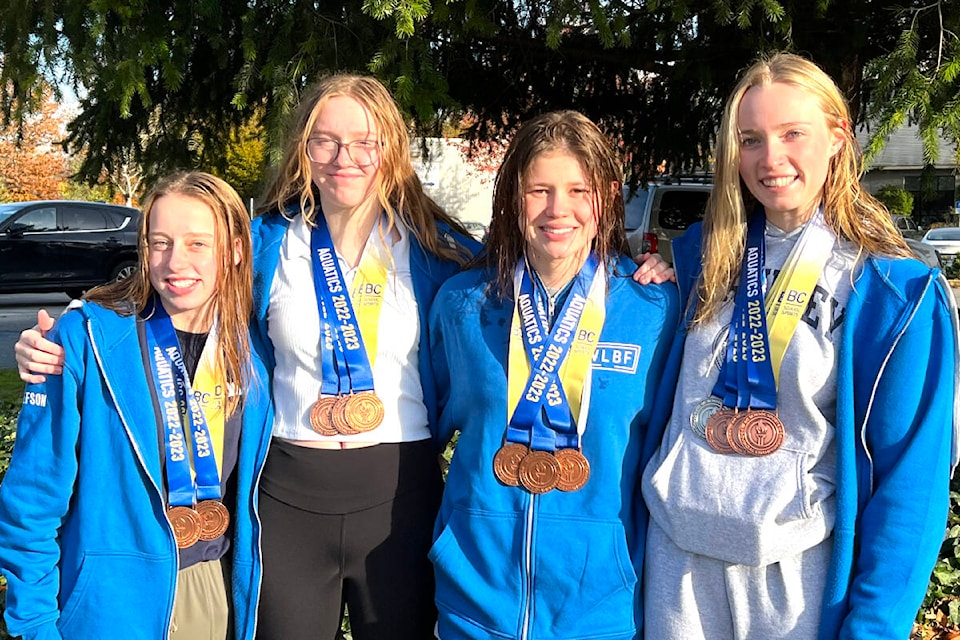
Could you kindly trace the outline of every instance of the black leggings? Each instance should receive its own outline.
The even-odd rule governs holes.
[[[437,458],[429,441],[378,445],[361,449],[330,450],[303,448],[275,439],[261,481],[259,509],[262,522],[263,580],[256,637],[267,640],[333,640],[337,635],[345,603],[349,613],[354,640],[432,640],[436,616],[432,567],[427,557],[442,489]]]

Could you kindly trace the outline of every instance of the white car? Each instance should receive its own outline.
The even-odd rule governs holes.
[[[960,252],[960,227],[939,227],[927,231],[922,238],[922,242],[935,248],[946,263],[952,263]]]

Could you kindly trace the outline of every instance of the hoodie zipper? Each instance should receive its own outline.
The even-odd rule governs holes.
[[[253,630],[256,630],[259,620],[259,608],[260,596],[262,589],[262,524],[259,512],[259,487],[262,474],[265,467],[265,462],[268,455],[272,438],[268,437],[263,460],[259,465],[252,491],[253,491],[252,499],[254,503],[254,515],[257,525],[256,540],[259,564],[259,571],[257,575],[257,583],[255,587],[256,592],[254,601],[256,605],[254,608]],[[270,416],[269,424],[272,425],[274,416]]]
[[[526,579],[526,587],[524,595],[524,609],[520,640],[527,640],[532,613],[533,577],[533,535],[535,508],[537,495],[530,493],[530,499],[527,506],[525,524],[523,569]]]
[[[909,316],[893,341],[879,369],[873,385],[861,427],[860,432],[861,445],[869,464],[869,495],[874,494],[874,461],[870,450],[867,445],[867,439],[866,435],[867,427],[872,411],[874,401],[876,398],[877,390],[885,370],[886,366],[893,354],[899,342],[911,324],[922,303],[923,299],[929,291],[933,278],[929,276],[923,291],[911,311]]]
[[[161,504],[165,503],[162,491],[147,471],[147,467],[140,447],[133,435],[128,422],[121,410],[116,394],[109,378],[106,374],[106,370],[95,338],[91,319],[87,317],[86,324],[87,332],[94,355],[100,369],[105,383],[116,408],[122,424],[139,462],[144,471],[149,478]],[[172,621],[173,605],[175,601],[178,586],[176,577],[179,572],[179,551],[176,546],[174,530],[165,516],[163,519],[167,526],[170,541],[174,543],[174,554],[176,569],[174,576],[173,597],[168,603],[165,628],[165,634],[169,634]]]

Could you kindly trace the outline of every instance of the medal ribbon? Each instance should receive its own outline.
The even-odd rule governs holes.
[[[806,226],[769,292],[764,296],[765,280],[762,273],[765,259],[765,245],[764,240],[765,216],[761,210],[751,217],[748,226],[747,245],[739,284],[735,297],[735,304],[724,364],[712,393],[722,399],[724,406],[740,408],[775,409],[780,368],[785,351],[796,329],[825,264],[833,250],[837,238],[825,223],[821,207]]]
[[[765,279],[763,273],[765,258],[765,215],[757,213],[749,221],[746,251],[742,266],[740,286],[744,291],[739,324],[734,329],[741,346],[741,356],[738,361],[738,408],[775,410],[777,405],[777,387],[771,364],[764,299]]]
[[[804,312],[825,265],[833,251],[836,241],[836,236],[826,223],[821,206],[807,225],[789,255],[783,268],[768,292],[766,298],[766,309],[771,357],[774,375],[778,383],[783,356]]]
[[[225,401],[228,394],[232,394],[229,384],[224,384],[223,376],[218,374],[216,367],[217,328],[215,323],[213,328],[209,333],[192,382],[193,396],[198,404],[203,415],[213,444],[215,460],[217,464],[218,473],[222,478],[222,467],[225,430]]]
[[[547,333],[548,320],[542,306],[537,304],[533,281],[526,265],[518,264],[514,280],[517,293],[509,349],[508,402],[511,414],[506,440],[528,445],[538,451],[579,446],[579,435],[584,427],[580,418],[585,401],[585,382],[592,363],[593,355],[605,315],[605,278],[596,255],[591,255],[575,279],[551,333]],[[544,408],[547,420],[543,420]]]
[[[204,412],[191,389],[189,379],[173,324],[163,306],[155,298],[152,311],[145,320],[146,336],[154,382],[165,425],[165,447],[168,502],[171,506],[192,506],[201,500],[221,500],[219,472],[213,442]],[[188,425],[192,437],[188,441],[184,434],[184,423]],[[191,456],[196,483],[191,472]],[[222,442],[222,425],[220,437]]]
[[[376,354],[380,312],[386,283],[386,269],[377,252],[367,242],[352,292],[348,292],[328,228],[323,217],[319,215],[316,227],[311,229],[311,254],[313,277],[324,342],[321,357],[323,376],[321,392],[326,395],[336,395],[348,390],[352,392],[370,391],[374,389],[372,369]]]
[[[739,409],[776,409],[776,383],[770,363],[764,304],[764,287],[763,268],[765,256],[764,232],[765,226],[765,217],[761,211],[749,218],[745,251],[741,267],[740,281],[736,291],[725,359],[713,393],[722,399],[724,406]]]

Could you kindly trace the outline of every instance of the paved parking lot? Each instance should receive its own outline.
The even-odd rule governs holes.
[[[45,308],[55,315],[60,313],[71,300],[64,294],[7,294],[0,296],[0,369],[15,368],[15,360],[13,354],[13,346],[18,338],[21,331],[32,326],[36,323],[36,313],[38,309]]]

